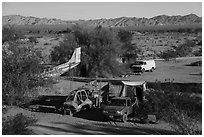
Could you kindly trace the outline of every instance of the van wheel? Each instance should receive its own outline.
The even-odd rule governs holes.
[[[123,120],[123,122],[127,122],[127,114],[124,114],[122,118]]]
[[[142,73],[146,72],[145,71],[144,67],[142,70]]]
[[[153,72],[154,70],[153,66],[150,71]]]

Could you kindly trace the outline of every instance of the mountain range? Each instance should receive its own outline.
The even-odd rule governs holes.
[[[13,15],[3,16],[2,20],[2,24],[4,25],[8,24],[13,25],[60,25],[77,24],[91,26],[96,26],[100,25],[103,27],[118,27],[137,26],[151,26],[170,25],[178,25],[197,24],[202,24],[202,17],[198,17],[197,15],[193,14],[189,14],[189,15],[180,16],[182,15],[173,16],[163,15],[153,17],[151,18],[147,18],[125,17],[106,19],[85,20],[68,21],[52,18],[53,19],[41,18],[33,17],[31,16],[27,17],[19,15]]]

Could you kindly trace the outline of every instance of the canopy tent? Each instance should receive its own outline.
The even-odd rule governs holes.
[[[143,94],[146,90],[146,82],[144,81],[122,81],[123,85],[122,89],[119,96],[128,97],[126,96],[132,97],[136,97],[136,95],[139,100],[143,100]]]
[[[122,82],[124,85],[133,86],[143,85],[143,84],[147,82],[143,81],[122,81]]]
[[[147,90],[146,85],[146,81],[121,81],[118,83],[119,82],[115,83],[109,82],[107,85],[103,86],[101,90],[103,91],[102,96],[104,101],[108,101],[113,97],[125,97],[136,98],[141,101],[144,99],[145,91]]]

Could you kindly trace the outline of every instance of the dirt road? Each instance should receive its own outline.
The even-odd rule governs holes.
[[[32,129],[33,134],[42,135],[63,135],[67,134],[72,135],[72,134],[76,135],[113,135],[117,134],[124,135],[154,135],[163,134],[163,135],[176,134],[172,130],[169,124],[161,121],[157,124],[143,124],[131,122],[124,123],[122,122],[118,122],[106,121],[99,111],[95,109],[86,111],[80,112],[76,114],[72,117],[68,115],[63,115],[52,112],[48,113],[38,112],[33,112],[26,109],[19,108],[15,107],[13,107],[4,115],[2,116],[4,117],[19,114],[17,113],[22,113],[27,116],[37,119],[37,123],[33,125],[28,127],[31,131]]]
[[[177,83],[202,83],[202,66],[187,66],[191,63],[202,60],[202,57],[182,57],[184,58],[179,58],[175,61],[168,61],[160,60],[156,60],[156,69],[152,72],[146,72],[140,75],[130,75],[126,77],[122,77],[112,78],[106,79],[109,80],[127,80],[142,81],[153,82],[158,81],[162,82],[171,81]],[[78,80],[84,80],[87,78],[78,78]],[[77,78],[75,78],[76,80],[77,82]]]
[[[18,113],[22,113],[30,117],[37,119],[37,123],[27,128],[32,130],[34,134],[41,135],[54,135],[75,134],[79,135],[82,134],[89,135],[87,134],[100,135],[113,135],[117,134],[124,135],[128,134],[135,135],[152,135],[150,134],[156,135],[160,134],[164,135],[171,134],[175,134],[169,124],[161,121],[157,124],[141,124],[137,122],[130,121],[126,123],[118,122],[114,122],[106,121],[99,111],[93,109],[77,113],[72,118],[68,115],[64,115],[58,114],[54,111],[49,112],[33,112],[26,109],[18,108],[11,108],[3,117],[14,115]],[[202,72],[202,66],[196,66],[195,67],[189,66],[185,66],[188,64],[202,59],[200,58],[193,58],[191,59],[179,60],[175,62],[156,61],[157,69],[153,72],[146,72],[141,75],[131,76],[124,78],[119,79],[139,80],[137,81],[144,80],[150,82],[155,82],[155,80],[159,80],[163,82],[167,79],[174,80],[174,82],[189,83],[202,83],[202,75],[197,75]],[[66,96],[69,91],[85,84],[86,83],[80,82],[73,82],[66,80],[60,79],[54,86],[58,92],[60,91],[62,95],[65,94]],[[55,94],[55,92],[52,93]]]
[[[140,124],[128,123],[122,123],[116,122],[118,123],[108,122],[98,122],[86,120],[78,118],[71,118],[68,116],[59,116],[53,115],[52,117],[51,115],[52,121],[47,121],[45,120],[37,122],[34,126],[28,128],[32,129],[35,134],[39,134],[43,135],[47,134],[54,135],[77,134],[79,135],[81,134],[85,135],[89,134],[98,135],[113,135],[117,134],[124,135],[142,135],[169,134],[175,134],[171,131],[165,130],[163,129],[159,129],[158,124],[156,128],[152,125],[141,126]],[[162,127],[162,124],[160,124],[160,128]]]
[[[197,61],[200,59],[189,59],[187,60],[179,60],[175,62],[156,61],[157,68],[156,69],[154,72],[145,72],[144,74],[133,76],[128,77],[127,79],[133,80],[144,81],[152,82],[159,81],[164,82],[167,80],[174,81],[172,82],[179,83],[202,83],[202,67],[198,66],[185,66],[195,61]]]

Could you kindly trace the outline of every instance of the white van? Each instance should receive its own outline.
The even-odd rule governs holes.
[[[131,64],[130,67],[133,71],[134,73],[141,72],[142,72],[142,73],[146,71],[150,71],[153,72],[156,68],[156,64],[154,60],[139,60],[135,61],[135,63]]]

